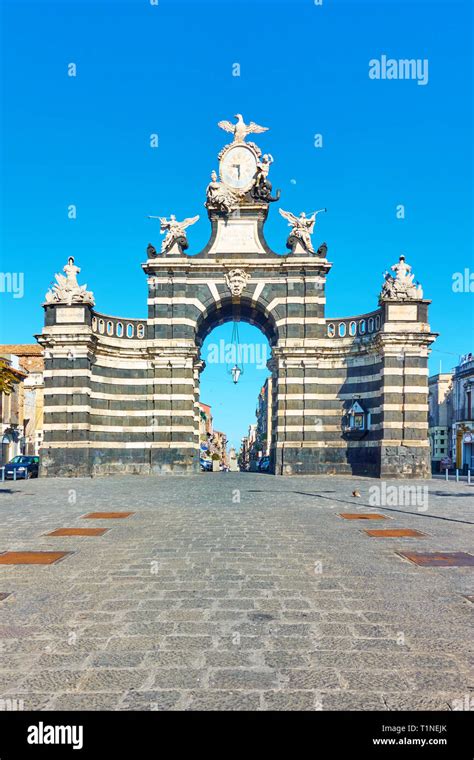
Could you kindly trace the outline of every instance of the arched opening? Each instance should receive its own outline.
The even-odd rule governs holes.
[[[203,315],[197,326],[196,340],[204,367],[200,375],[198,408],[199,428],[200,467],[203,472],[223,470],[267,473],[271,471],[273,444],[274,398],[273,377],[267,365],[272,356],[272,346],[277,342],[277,329],[273,319],[266,314],[263,307],[254,303],[230,298],[213,307]],[[241,371],[236,382],[232,368],[237,365]],[[238,325],[238,340],[236,341],[233,323]]]
[[[267,339],[271,347],[278,341],[278,330],[274,319],[260,302],[254,302],[248,298],[224,298],[208,307],[197,322],[196,329],[196,344],[200,348],[205,338],[216,326],[232,321],[246,322],[259,328]]]

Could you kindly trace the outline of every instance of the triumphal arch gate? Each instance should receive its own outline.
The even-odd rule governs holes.
[[[428,303],[403,256],[386,274],[373,309],[359,315],[334,318],[326,316],[325,284],[331,267],[325,242],[316,242],[318,211],[307,215],[296,209],[278,208],[290,227],[284,253],[271,250],[265,239],[264,228],[268,213],[276,213],[280,194],[269,181],[273,158],[250,139],[268,130],[254,123],[247,124],[239,113],[235,121],[218,122],[230,138],[218,155],[218,174],[212,171],[204,203],[211,226],[209,241],[199,253],[188,251],[187,229],[199,219],[198,214],[182,220],[159,217],[163,241],[159,249],[150,244],[142,267],[148,283],[148,314],[140,318],[110,316],[96,310],[92,292],[78,282],[79,269],[71,257],[46,297],[44,329],[37,337],[45,352],[45,408],[42,474],[48,476],[81,475],[193,473],[199,471],[199,378],[204,365],[200,352],[204,338],[216,325],[233,320],[257,325],[267,337],[273,353],[268,365],[273,377],[271,470],[276,474],[364,474],[379,477],[427,477],[430,470],[427,412],[427,358],[434,336],[428,325]],[[190,199],[190,207],[199,207],[204,199]]]

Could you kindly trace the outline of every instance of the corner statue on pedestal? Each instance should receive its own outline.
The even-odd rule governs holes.
[[[186,228],[196,223],[199,219],[199,215],[191,218],[187,218],[180,222],[177,221],[175,215],[171,214],[169,221],[166,217],[152,216],[148,216],[149,219],[160,219],[160,234],[165,234],[161,248],[161,253],[180,253],[188,247]]]
[[[406,263],[404,255],[401,255],[397,264],[391,266],[391,270],[395,272],[395,276],[391,275],[387,270],[384,274],[385,279],[380,296],[380,300],[397,300],[402,301],[404,300],[423,299],[423,291],[421,285],[414,282],[414,275],[411,273],[412,267]]]
[[[74,258],[70,256],[66,265],[62,268],[66,276],[59,274],[55,275],[56,282],[46,294],[46,304],[57,303],[64,303],[68,304],[77,303],[88,303],[94,306],[94,300],[93,293],[87,290],[87,285],[79,285],[77,279],[77,274],[82,270],[74,264]]]
[[[287,241],[287,247],[294,250],[299,245],[306,251],[310,253],[315,253],[312,243],[311,238],[316,222],[317,214],[328,210],[325,208],[314,212],[311,216],[307,217],[304,211],[298,217],[290,212],[279,209],[281,216],[286,219],[292,229]]]

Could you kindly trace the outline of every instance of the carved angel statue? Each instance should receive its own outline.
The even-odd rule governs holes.
[[[233,134],[234,138],[233,142],[244,142],[246,137],[250,134],[255,133],[261,133],[269,129],[252,122],[245,124],[242,114],[239,113],[234,116],[237,120],[236,124],[232,124],[232,122],[225,120],[218,122],[218,126],[222,129]]]
[[[384,274],[384,282],[380,296],[381,299],[407,300],[414,299],[423,299],[423,292],[420,284],[414,282],[414,275],[411,273],[412,267],[406,263],[405,256],[401,255],[397,264],[391,266],[391,271],[395,272],[395,276],[391,275],[387,270]]]
[[[171,214],[169,220],[165,217],[153,216],[148,216],[149,219],[160,219],[160,234],[165,234],[161,248],[161,253],[169,253],[176,243],[182,248],[187,246],[187,241],[186,228],[196,223],[199,219],[199,215],[189,218],[184,219],[182,222],[178,222],[174,214]]]
[[[297,238],[308,252],[314,253],[314,249],[312,245],[311,234],[313,233],[317,215],[318,214],[327,209],[320,209],[308,217],[306,216],[305,212],[301,212],[299,218],[290,212],[279,209],[280,214],[287,220],[289,225],[292,229],[289,238],[293,237]]]
[[[77,274],[82,270],[74,264],[74,259],[72,256],[68,258],[67,264],[62,268],[66,276],[57,273],[55,276],[56,282],[46,294],[46,303],[65,303],[69,304],[77,302],[94,304],[94,298],[92,292],[87,291],[87,285],[79,285],[77,279]]]
[[[257,169],[254,186],[251,190],[251,194],[254,199],[258,201],[273,202],[278,201],[280,197],[281,191],[278,189],[274,198],[271,194],[272,190],[272,184],[268,178],[270,167],[274,160],[272,154],[265,154],[257,161]]]
[[[206,201],[204,205],[208,208],[212,208],[229,213],[238,207],[237,199],[231,190],[218,181],[216,173],[214,169],[211,174],[211,181],[207,187],[206,192]]]
[[[257,181],[262,181],[266,180],[270,170],[270,166],[274,161],[272,154],[264,154],[261,159],[257,163]]]

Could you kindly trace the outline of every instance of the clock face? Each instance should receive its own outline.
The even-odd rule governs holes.
[[[223,182],[234,189],[243,190],[247,190],[251,185],[257,169],[257,163],[255,155],[249,147],[243,146],[235,146],[226,151],[221,160],[220,167],[220,176]]]

